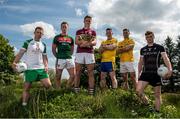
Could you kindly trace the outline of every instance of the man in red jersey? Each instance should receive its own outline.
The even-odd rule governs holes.
[[[55,56],[57,60],[56,61],[56,88],[60,88],[61,86],[61,78],[63,70],[66,68],[68,72],[70,77],[67,83],[67,88],[69,88],[73,87],[74,83],[75,71],[75,64],[73,59],[72,56],[74,49],[74,41],[72,37],[68,35],[68,31],[69,25],[67,22],[62,22],[61,25],[61,33],[55,36],[53,41],[52,48],[53,55]]]

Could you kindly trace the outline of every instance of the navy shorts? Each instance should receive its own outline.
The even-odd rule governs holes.
[[[159,86],[162,84],[161,81],[161,77],[156,73],[145,73],[143,72],[140,77],[139,79],[140,81],[144,81],[149,82],[150,85],[154,87]]]
[[[115,63],[111,62],[101,62],[101,72],[111,72],[115,70],[115,69],[114,66],[115,68]]]

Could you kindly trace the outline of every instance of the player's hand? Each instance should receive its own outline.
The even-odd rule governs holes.
[[[113,44],[109,44],[111,45],[107,45],[107,49],[109,50],[113,50],[115,47],[115,45]]]
[[[117,47],[117,51],[116,49],[117,53],[118,54],[119,54],[123,52],[121,47]]]
[[[109,50],[109,45],[103,45],[103,49],[105,50]]]
[[[106,45],[104,44],[103,43],[102,48],[106,48]]]
[[[81,49],[82,48],[86,47],[86,44],[82,43],[83,44],[80,44]]]
[[[169,79],[172,75],[172,70],[168,70],[168,73],[162,78],[165,79]]]
[[[105,50],[102,45],[99,49],[101,53],[105,51]]]
[[[138,73],[138,77],[137,75],[138,79],[139,80],[141,73]]]
[[[17,72],[17,68],[15,67],[17,67],[17,63],[13,63],[12,66],[13,70],[16,72]]]
[[[89,47],[89,45],[88,41],[83,41],[80,45],[80,47]]]
[[[48,73],[48,66],[45,66],[44,70]]]

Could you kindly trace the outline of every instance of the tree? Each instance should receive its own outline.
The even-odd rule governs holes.
[[[175,47],[176,44],[171,40],[173,39],[168,36],[165,41],[163,45],[164,46],[169,57],[171,64],[172,62],[173,68],[175,63],[176,65],[177,59],[176,61]]]
[[[178,36],[177,43],[175,47],[175,53],[177,60],[177,69],[180,73],[180,36]]]
[[[11,65],[14,58],[14,53],[13,49],[14,49],[13,47],[9,45],[9,43],[8,39],[4,38],[0,33],[0,58],[1,56],[0,63],[0,72],[6,72],[11,73],[12,71]]]
[[[171,87],[167,88],[168,87],[164,88],[172,91],[175,91],[176,90],[175,86],[175,82],[177,82],[178,76],[178,72],[176,71],[180,71],[180,60],[179,62],[180,58],[180,36],[178,36],[177,44],[173,42],[172,38],[171,38],[168,36],[163,44],[163,46],[164,46],[169,57],[170,61],[172,64],[173,70],[173,74],[171,78],[170,79],[170,83],[171,84],[167,85]]]
[[[14,54],[13,47],[9,45],[9,43],[8,39],[4,38],[3,35],[0,34],[0,82],[1,80],[0,84],[3,83],[8,84],[6,83],[10,83],[13,79],[14,81],[15,76],[13,71],[11,67],[12,62],[14,58]]]

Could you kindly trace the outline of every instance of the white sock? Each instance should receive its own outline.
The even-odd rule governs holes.
[[[25,106],[27,105],[27,102],[23,102],[22,105]]]

